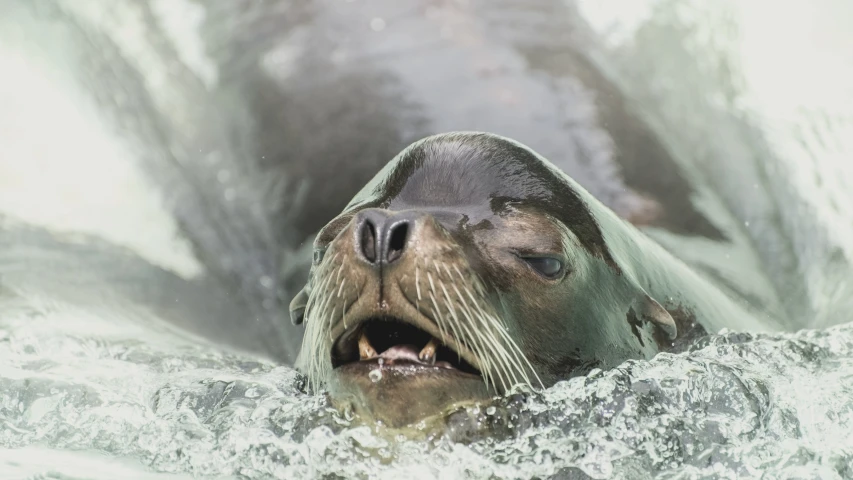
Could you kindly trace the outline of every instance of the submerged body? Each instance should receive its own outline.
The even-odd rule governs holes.
[[[769,328],[757,315],[734,301],[608,209],[557,168],[525,146],[505,138],[485,133],[452,133],[425,138],[400,153],[318,234],[309,284],[291,303],[292,318],[308,324],[297,366],[308,374],[314,388],[326,384],[337,405],[350,405],[361,415],[396,427],[411,424],[458,404],[504,393],[521,384],[539,388],[596,368],[610,368],[630,358],[649,358],[703,331],[731,327],[760,331]]]

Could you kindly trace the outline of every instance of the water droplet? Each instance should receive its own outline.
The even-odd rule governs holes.
[[[496,412],[496,408],[493,406],[491,406],[486,409],[486,414],[492,416],[490,415],[494,415]]]
[[[375,369],[370,371],[368,375],[371,381],[375,383],[381,380],[382,378],[382,373],[380,369]]]
[[[378,32],[384,30],[386,25],[386,23],[384,19],[377,17],[373,18],[370,22],[370,28],[374,31]]]

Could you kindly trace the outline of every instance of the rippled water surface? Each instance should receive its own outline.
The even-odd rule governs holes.
[[[255,359],[221,353],[159,333],[105,324],[86,317],[88,335],[71,325],[79,314],[44,309],[25,308],[5,317],[0,327],[0,444],[7,448],[0,458],[4,478],[27,478],[41,472],[48,478],[174,478],[151,471],[230,478],[406,477],[419,478],[851,478],[853,467],[853,327],[848,325],[790,335],[764,336],[730,333],[708,338],[685,354],[662,354],[650,361],[629,361],[616,369],[562,382],[540,394],[519,394],[491,405],[450,414],[446,428],[429,433],[428,440],[404,440],[381,428],[355,425],[330,409],[322,398],[301,392],[302,378],[290,368]]]

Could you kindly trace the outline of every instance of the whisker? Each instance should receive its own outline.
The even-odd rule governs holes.
[[[464,282],[466,281],[465,277],[464,276],[461,272],[456,264],[453,264],[453,267],[456,272],[461,280]]]
[[[333,270],[323,277],[319,285],[315,290],[308,303],[311,307],[310,311],[306,308],[306,319],[307,327],[304,341],[311,347],[309,351],[314,352],[310,357],[308,363],[308,375],[309,387],[316,391],[320,388],[322,379],[327,373],[330,366],[324,360],[330,353],[330,346],[323,341],[323,328],[327,329],[331,340],[331,326],[337,306],[329,313],[330,303],[334,297],[329,290],[333,279],[341,273],[344,265],[339,265],[337,270]],[[343,282],[337,289],[342,292]],[[336,253],[333,261],[339,257]]]
[[[460,326],[459,330],[464,330],[465,334],[461,340],[468,340],[465,345],[475,353],[481,363],[485,363],[481,372],[485,375],[491,376],[491,360],[479,337],[473,328],[473,325],[468,325],[464,322],[460,322],[455,310],[452,306],[452,301],[448,292],[443,282],[439,281],[440,286],[444,294],[446,303],[455,323]],[[461,352],[457,352],[459,355],[461,361]]]
[[[544,385],[532,365],[516,343],[508,334],[505,326],[500,323],[496,318],[490,315],[485,316],[497,327],[496,329],[505,340],[517,362],[520,364],[522,363],[526,365],[528,370],[533,374],[539,384],[540,387],[544,388]],[[526,379],[528,377],[526,373],[523,373]],[[528,380],[527,384],[530,384],[529,378]]]
[[[481,372],[484,376],[484,379],[488,382],[490,371],[488,358],[476,354],[479,349],[473,344],[473,340],[468,339],[473,336],[468,328],[463,329],[464,324],[460,321],[444,287],[440,281],[441,287],[445,294],[445,298],[444,302],[454,321],[454,329],[457,333],[457,341],[461,346],[465,346],[475,353],[481,363]],[[461,351],[457,351],[457,353],[461,361]]]
[[[339,267],[335,276],[336,276],[335,282],[336,280],[336,282],[340,281],[340,274],[342,273],[344,265],[345,262],[342,262]]]
[[[473,304],[479,309],[484,321],[487,319],[495,328],[509,346],[511,352],[517,366],[521,371],[528,384],[530,384],[529,377],[521,366],[523,362],[527,367],[531,373],[532,372],[540,386],[544,388],[544,386],[535,370],[532,366],[527,358],[520,349],[514,340],[508,336],[505,325],[493,316],[488,314],[481,309],[480,302],[476,301],[470,291],[465,287],[466,292],[471,299]]]
[[[487,325],[483,324],[480,329],[477,329],[477,334],[483,338],[482,344],[485,348],[486,344],[491,344],[492,348],[498,353],[505,351],[492,334],[488,332]],[[499,356],[497,364],[498,368],[497,373],[501,380],[505,389],[510,376],[515,377],[510,373],[511,369],[507,367],[504,360],[503,362]],[[456,285],[451,284],[460,302],[463,307],[463,311],[471,322],[474,323],[474,313],[470,308]],[[484,357],[490,357],[489,352],[484,348],[479,356]]]
[[[438,306],[435,301],[434,296],[437,293],[435,287],[432,277],[429,271],[427,269],[427,278],[430,285],[430,297],[437,314],[437,315],[441,316],[440,310]],[[439,323],[439,328],[441,332],[442,336],[442,343],[446,344],[448,339],[446,331],[443,327],[444,322],[443,319]]]
[[[488,337],[481,330],[472,328],[478,340],[478,347],[477,356],[480,357],[481,361],[488,360],[489,368],[491,370],[491,356],[486,348],[486,342],[482,342],[482,337]],[[461,302],[463,308],[462,310],[469,322],[469,323],[474,324],[473,312],[470,309],[467,304],[461,296],[457,287],[455,284],[451,284]],[[502,384],[505,383],[503,376],[499,370],[495,373],[499,374]],[[445,294],[447,293],[445,289]]]
[[[450,270],[444,262],[441,263],[441,264],[444,268],[448,276],[448,280],[452,280],[453,277],[451,272]]]
[[[486,342],[483,341],[481,332],[474,330],[477,332],[474,336],[476,340],[475,345],[472,345],[472,350],[480,361],[481,371],[483,378],[487,385],[491,385],[497,391],[497,385],[494,379],[495,373],[502,385],[506,387],[505,369],[501,368],[500,362],[497,366],[500,368],[495,368],[492,362],[493,358],[489,350],[486,349]],[[469,309],[463,307],[462,312],[469,323],[474,324],[474,320]]]
[[[305,314],[306,322],[312,321],[314,311],[315,307],[319,308],[316,302],[321,302],[324,296],[316,294],[310,296],[307,306]],[[319,287],[315,289],[315,292],[324,292],[330,281],[332,277],[326,277],[321,283]],[[319,298],[321,300],[315,300]]]
[[[435,313],[438,318],[437,323],[442,336],[442,343],[446,344],[449,337],[446,332],[444,326],[445,322],[435,299],[434,295],[430,292],[429,296],[434,308]]]
[[[333,343],[334,339],[332,335],[332,331],[333,329],[331,327],[333,322],[332,320],[337,309],[335,306],[332,310],[331,314],[327,317],[328,321],[328,325],[327,332],[328,330],[329,340]]]
[[[416,261],[415,272],[415,284],[418,302],[422,300],[419,283],[419,267]]]
[[[346,282],[347,278],[345,277],[342,282],[341,282],[337,292],[337,298],[340,298],[342,291]]]

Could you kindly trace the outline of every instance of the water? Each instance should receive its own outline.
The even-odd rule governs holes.
[[[780,314],[780,324],[797,333],[762,335],[722,332],[679,354],[665,354],[557,384],[543,392],[513,396],[447,416],[442,426],[411,440],[331,410],[323,397],[304,393],[304,379],[280,360],[293,353],[266,344],[298,345],[298,332],[269,327],[286,323],[280,303],[277,264],[299,272],[299,242],[315,226],[295,212],[304,194],[284,177],[269,184],[262,159],[278,148],[278,136],[309,165],[348,151],[365,165],[332,164],[346,178],[389,158],[410,137],[471,123],[520,138],[550,156],[558,155],[577,131],[590,142],[560,164],[617,211],[643,202],[630,188],[583,112],[562,112],[562,102],[582,101],[577,84],[558,81],[546,67],[531,73],[523,64],[535,61],[493,38],[494,50],[477,43],[484,24],[545,51],[560,42],[563,25],[548,3],[501,0],[487,20],[448,9],[427,14],[448,23],[435,34],[472,49],[439,49],[416,41],[429,24],[405,21],[412,12],[394,2],[316,2],[324,7],[351,9],[314,18],[328,32],[352,31],[359,21],[372,36],[354,37],[362,46],[337,49],[330,62],[345,71],[341,85],[357,85],[356,116],[337,119],[334,106],[352,98],[310,86],[329,65],[298,60],[338,44],[336,36],[297,29],[300,19],[315,14],[285,2],[257,2],[254,7],[232,12],[225,2],[207,10],[192,2],[152,2],[153,21],[138,4],[113,2],[90,8],[71,1],[0,2],[0,104],[0,469],[3,479],[339,478],[853,478],[853,269],[853,109],[853,76],[847,3],[829,0],[780,7],[774,2],[572,1],[594,39],[584,51],[655,127],[694,189],[689,200],[731,240],[724,244],[650,225],[646,232],[700,271],[715,275]],[[232,77],[256,79],[250,58],[276,70],[276,80],[309,101],[288,103],[290,115],[269,119],[245,106],[253,100]],[[242,36],[230,19],[284,32],[281,46]],[[367,84],[392,90],[394,114],[410,102],[424,105],[422,113],[394,117]],[[187,174],[214,194],[200,199],[183,190]],[[288,193],[267,211],[257,211],[267,189]],[[333,123],[338,148],[309,129]],[[384,68],[387,75],[346,70],[347,62]],[[288,131],[266,138],[264,121],[285,122]],[[367,127],[388,144],[366,146],[358,141]],[[205,226],[199,205],[209,205],[221,221]],[[418,63],[456,65],[448,72],[416,68]],[[321,197],[341,188],[335,177],[323,188]],[[214,346],[209,340],[227,340],[238,352]],[[254,158],[260,163],[237,164],[228,158]],[[168,184],[170,195],[157,195],[157,186]],[[404,43],[371,40],[388,35]]]
[[[21,309],[5,317],[0,335],[0,441],[6,449],[0,460],[4,478],[99,478],[160,478],[150,471],[228,478],[395,478],[400,474],[424,478],[851,478],[853,463],[853,325],[782,335],[725,334],[708,338],[687,353],[660,355],[650,361],[629,361],[616,369],[562,382],[538,394],[513,396],[490,405],[450,414],[445,429],[426,430],[427,440],[398,439],[382,428],[355,424],[330,408],[323,398],[303,393],[304,378],[289,368],[246,356],[224,354],[165,334],[103,323],[80,312],[62,312],[46,307]],[[99,335],[81,333],[80,322]]]

